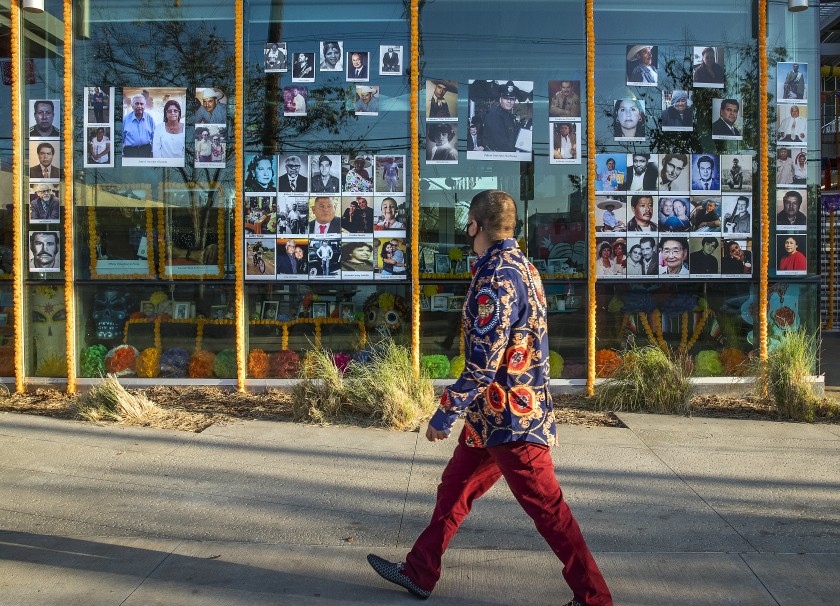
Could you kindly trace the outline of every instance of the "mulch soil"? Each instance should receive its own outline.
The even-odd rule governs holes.
[[[245,393],[210,387],[157,386],[152,388],[137,390],[169,413],[136,423],[157,428],[199,432],[213,424],[244,420],[293,421],[291,394],[283,391],[270,389],[260,393]],[[780,419],[772,403],[747,396],[739,398],[710,395],[697,395],[691,399],[691,416],[775,421]],[[30,414],[69,419],[79,419],[75,404],[77,397],[55,389],[38,389],[29,393],[0,395],[0,411]],[[595,410],[594,399],[583,395],[558,394],[554,396],[557,423],[593,427],[624,427],[614,412]],[[341,418],[341,423],[368,427],[372,424],[369,418]]]

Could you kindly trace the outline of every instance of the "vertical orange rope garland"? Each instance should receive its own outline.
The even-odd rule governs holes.
[[[22,223],[23,196],[21,179],[22,165],[21,101],[20,74],[21,60],[19,52],[21,45],[20,18],[19,0],[11,0],[10,6],[11,70],[12,87],[11,91],[12,121],[12,176],[13,224],[13,301],[15,391],[21,394],[24,390],[23,319],[24,315],[22,302],[23,288],[23,272]]]
[[[242,209],[244,134],[244,77],[243,0],[236,0],[235,9],[235,56],[237,85],[235,119],[235,181],[236,187],[234,213],[234,232],[235,298],[236,349],[237,371],[237,387],[240,392],[245,392],[245,379],[247,372],[245,349],[245,336],[246,324],[243,283],[243,253],[242,248],[243,238]]]
[[[766,360],[768,351],[767,346],[768,331],[767,326],[767,305],[769,254],[770,247],[769,210],[769,162],[768,105],[767,82],[768,77],[767,54],[767,0],[759,0],[758,7],[759,30],[758,35],[759,82],[759,173],[761,177],[760,190],[760,224],[762,245],[764,250],[761,259],[758,302],[759,346],[759,355],[761,360]]]
[[[588,362],[587,367],[587,395],[593,395],[596,370],[595,358],[596,344],[596,318],[597,304],[595,291],[596,273],[595,188],[595,102],[594,92],[595,44],[594,17],[594,0],[586,0],[587,72],[586,90],[587,100],[587,171],[588,242],[588,318],[587,351]]]
[[[74,108],[73,85],[73,39],[72,0],[64,0],[64,43],[63,47],[64,69],[64,121],[62,131],[64,135],[64,190],[63,194],[64,206],[64,266],[65,280],[64,287],[67,377],[67,392],[72,394],[76,392],[75,329],[75,317],[73,246],[73,157],[73,112]]]
[[[419,87],[419,0],[411,0],[410,81],[410,128],[412,165],[411,234],[411,298],[412,303],[411,318],[411,345],[412,361],[416,374],[420,369],[420,295],[419,272],[419,198],[420,194],[419,143],[419,125],[418,121],[419,107],[418,99]]]

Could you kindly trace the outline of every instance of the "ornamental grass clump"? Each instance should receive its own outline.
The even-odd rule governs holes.
[[[345,373],[341,372],[332,353],[324,350],[315,350],[308,352],[301,366],[301,378],[292,390],[292,403],[295,420],[321,423],[340,420],[349,417],[370,419],[374,424],[400,431],[414,430],[432,413],[436,405],[432,383],[427,371],[422,370],[419,376],[415,374],[409,349],[387,340],[371,349],[365,361],[355,360],[349,363]]]
[[[649,346],[642,348],[636,348],[621,354],[622,361],[614,370],[612,376],[596,387],[595,399],[597,408],[603,410],[644,411],[666,413],[687,414],[689,410],[689,400],[692,390],[686,360],[678,356],[670,356],[658,347]]]
[[[314,349],[307,353],[301,365],[299,382],[293,387],[292,394],[293,415],[295,420],[319,423],[327,422],[347,412],[343,404],[345,393],[345,381],[343,373],[336,367],[331,351]]]
[[[801,329],[784,333],[778,346],[769,352],[766,361],[757,363],[756,388],[760,396],[768,395],[774,402],[780,416],[784,419],[810,422],[814,420],[815,412],[821,407],[821,399],[815,392],[812,377],[815,372],[819,344],[817,336]]]
[[[349,366],[346,384],[346,394],[353,410],[372,416],[379,425],[400,431],[409,431],[417,429],[421,422],[430,416],[436,407],[436,403],[433,385],[428,370],[421,366],[419,375],[415,373],[410,352],[406,347],[398,345],[391,340],[387,340],[378,345],[374,350],[369,363],[363,364],[354,362]]]
[[[158,417],[166,413],[144,395],[140,393],[130,393],[121,385],[117,377],[113,374],[108,374],[103,380],[77,399],[76,405],[79,416],[87,420],[96,422],[105,421],[114,421],[137,425],[145,425],[147,420],[151,417]]]

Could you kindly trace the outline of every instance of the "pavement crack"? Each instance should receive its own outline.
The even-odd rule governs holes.
[[[655,451],[651,448],[637,432],[629,425],[627,427],[645,448],[658,460],[703,503],[720,518],[720,520],[734,532],[747,545],[756,553],[760,553],[760,550],[753,545],[742,533],[738,531],[728,519],[712,505],[685,479]]]
[[[755,572],[747,561],[742,553],[737,554],[744,563],[748,569],[753,575],[758,582],[765,590],[777,606],[781,606],[780,602],[776,599],[769,587],[765,584],[758,574]]]
[[[126,603],[137,590],[164,564],[183,543],[183,541],[179,541],[148,573],[126,597],[120,604],[120,606]]]
[[[396,540],[394,547],[398,547],[399,545],[405,520],[408,499],[411,482],[414,469],[421,432],[418,431],[411,459],[409,472],[406,487],[402,512],[401,512]]]

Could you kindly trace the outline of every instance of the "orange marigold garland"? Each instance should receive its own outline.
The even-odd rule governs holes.
[[[607,378],[612,377],[616,371],[622,364],[622,360],[619,354],[612,350],[606,349],[602,349],[595,352],[595,369],[598,377]]]
[[[263,349],[254,349],[249,353],[248,360],[248,375],[252,378],[265,378],[269,376],[270,362],[269,356]]]
[[[691,349],[698,339],[708,318],[711,314],[711,309],[707,307],[704,311],[694,330],[691,338],[688,342],[684,351],[687,352],[691,350]]]
[[[588,266],[587,285],[588,307],[587,346],[587,395],[594,395],[594,385],[597,368],[596,337],[596,315],[597,311],[596,288],[596,260],[595,181],[596,177],[595,154],[596,145],[595,136],[595,45],[594,0],[586,0],[585,7],[586,29],[586,100],[587,114],[586,118],[587,150],[587,173],[588,247]]]
[[[234,165],[235,190],[233,203],[234,231],[232,239],[234,251],[235,294],[234,307],[237,372],[237,385],[240,392],[245,392],[246,359],[245,361],[246,317],[243,268],[243,213],[239,211],[243,206],[243,197],[244,187],[243,183],[245,142],[244,133],[244,114],[245,100],[243,84],[245,80],[244,73],[244,0],[235,0],[235,40],[239,41],[235,46],[235,67],[237,87],[235,98],[234,127],[235,160]]]

